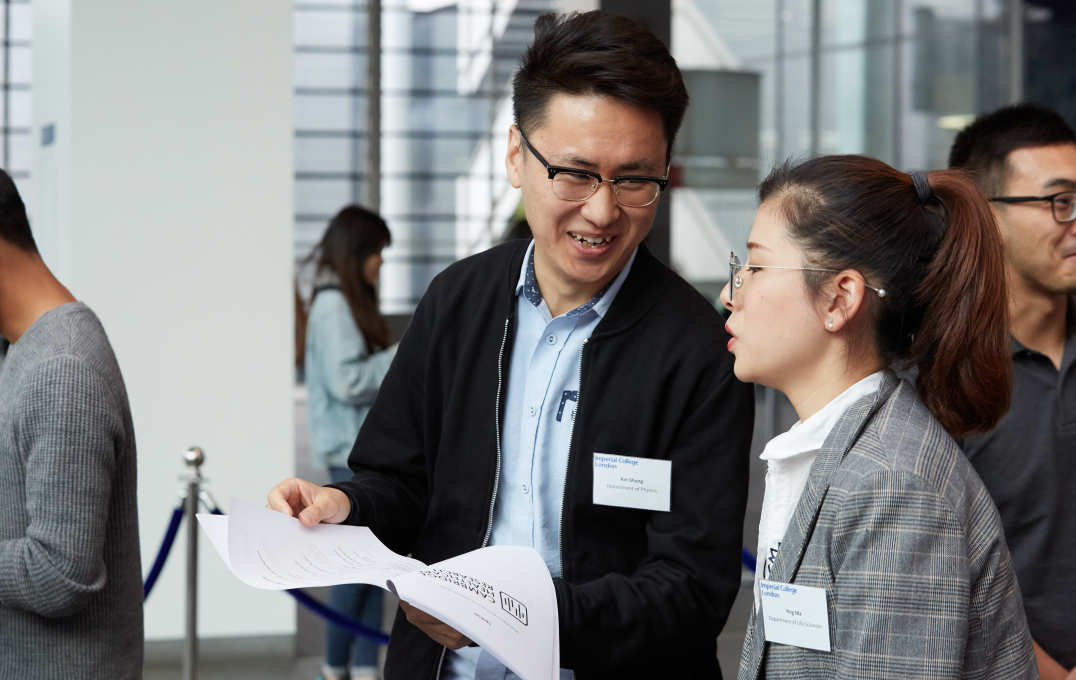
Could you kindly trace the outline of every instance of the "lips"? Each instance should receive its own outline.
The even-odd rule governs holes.
[[[598,237],[594,236],[587,236],[568,231],[569,236],[584,246],[592,248],[599,248],[612,242],[615,238],[615,236]]]

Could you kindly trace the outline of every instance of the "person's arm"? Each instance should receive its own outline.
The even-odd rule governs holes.
[[[682,413],[677,433],[668,453],[672,464],[671,512],[653,512],[647,525],[648,553],[633,573],[610,573],[592,581],[572,584],[562,578],[554,579],[559,611],[562,666],[580,671],[610,672],[649,661],[659,649],[668,657],[676,650],[704,653],[703,644],[713,653],[716,637],[727,618],[741,583],[742,526],[746,501],[749,449],[753,426],[753,387],[737,381],[731,370],[731,360],[712,353],[697,374],[688,408]]]
[[[78,612],[104,587],[108,576],[104,559],[104,547],[117,444],[123,432],[123,415],[103,378],[83,362],[66,356],[45,361],[27,377],[17,416],[16,438],[25,448],[25,503],[28,523],[21,537],[0,541],[0,606],[28,611],[43,617],[64,617]]]
[[[356,325],[343,295],[335,291],[325,291],[319,295],[312,310],[307,330],[307,340],[316,350],[308,355],[312,361],[318,362],[329,392],[339,401],[358,406],[367,406],[373,402],[395,354],[395,346],[377,352],[371,353],[360,331]]]
[[[426,465],[428,418],[440,417],[429,405],[426,389],[426,373],[436,316],[435,298],[439,282],[436,278],[417,306],[407,329],[398,345],[396,356],[365,419],[349,458],[349,467],[356,473],[350,481],[328,485],[341,491],[348,497],[351,509],[344,522],[369,526],[386,546],[400,554],[407,554],[424,520],[428,498]]]
[[[1076,669],[1067,670],[1041,647],[1037,642],[1033,641],[1036,660],[1038,667],[1041,680],[1076,680]]]
[[[832,643],[837,679],[877,677],[879,668],[899,668],[901,678],[966,678],[968,660],[978,668],[991,668],[999,678],[1034,678],[1030,641],[1013,571],[995,541],[969,544],[965,527],[939,492],[911,472],[887,471],[863,477],[852,491],[830,489],[828,497],[839,503],[828,543],[834,580],[828,600],[830,621],[837,619]],[[976,619],[989,626],[982,648],[968,648],[969,621]],[[966,498],[973,506],[972,524],[988,515],[986,496]]]

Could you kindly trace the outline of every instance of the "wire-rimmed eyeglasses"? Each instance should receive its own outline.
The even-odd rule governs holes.
[[[1044,196],[1001,196],[991,197],[989,201],[1011,204],[1021,204],[1042,201],[1050,201],[1053,218],[1060,223],[1066,223],[1076,220],[1076,191],[1064,191]]]
[[[742,264],[734,252],[730,252],[729,300],[733,301],[735,290],[743,286],[743,271],[746,267],[750,272],[759,269],[767,269],[801,271],[813,271],[835,273],[841,270],[824,268],[802,267],[795,267],[764,265]],[[880,299],[887,296],[887,290],[864,284],[870,289],[874,291]]]
[[[531,144],[521,129],[519,133],[524,144],[547,171],[555,195],[562,200],[577,202],[585,201],[595,194],[603,181],[610,184],[617,202],[624,207],[646,207],[655,202],[668,183],[668,177],[659,177],[628,175],[617,176],[610,179],[603,179],[599,173],[583,169],[551,165]]]

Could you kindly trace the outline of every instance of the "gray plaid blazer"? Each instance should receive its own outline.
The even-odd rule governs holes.
[[[741,658],[738,680],[831,678],[888,679],[934,678],[991,679],[1038,678],[1038,674],[1019,591],[997,511],[983,485],[955,443],[917,397],[913,386],[889,373],[879,392],[855,403],[839,421],[819,452],[773,565],[771,580],[826,588],[832,653],[766,642],[762,621],[752,610]]]

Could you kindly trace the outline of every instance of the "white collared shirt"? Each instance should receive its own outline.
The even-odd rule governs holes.
[[[759,458],[767,462],[764,495],[759,530],[754,592],[755,610],[759,608],[759,580],[768,578],[783,538],[806,484],[810,470],[819,450],[834,427],[850,406],[860,399],[879,390],[884,376],[884,371],[877,371],[852,385],[804,421],[798,421],[786,432],[775,437],[767,443]]]

